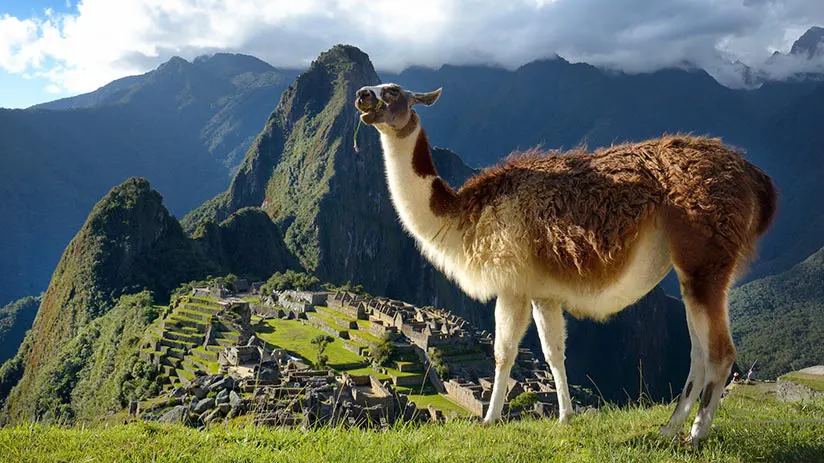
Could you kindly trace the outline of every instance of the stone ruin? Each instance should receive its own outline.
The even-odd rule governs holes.
[[[371,320],[370,333],[377,337],[390,336],[397,340],[406,341],[417,348],[427,366],[432,365],[432,356],[437,354],[445,374],[443,378],[431,370],[427,375],[435,388],[478,417],[484,415],[489,405],[494,371],[493,339],[491,334],[477,329],[462,318],[446,310],[429,307],[418,307],[404,302],[381,297],[372,298],[343,292],[337,292],[328,296],[328,307],[351,316]],[[509,402],[524,392],[532,392],[537,401],[530,413],[543,416],[557,413],[557,402],[553,378],[544,362],[537,359],[529,349],[521,348],[508,385],[505,411],[512,419],[525,410],[509,410]],[[579,403],[593,403],[592,396],[588,391],[573,387],[573,397]]]
[[[336,375],[330,370],[314,370],[290,357],[280,350],[266,355],[259,346],[248,345],[226,348],[221,358],[222,373],[217,375],[198,375],[189,384],[172,389],[161,402],[141,412],[133,405],[129,413],[142,419],[200,427],[250,413],[256,424],[275,426],[308,426],[329,425],[334,426],[385,427],[400,421],[422,421],[430,419],[433,413],[419,411],[405,395],[397,393],[389,383],[382,383],[371,375]],[[255,366],[267,365],[273,373],[262,379],[260,370],[254,370]]]

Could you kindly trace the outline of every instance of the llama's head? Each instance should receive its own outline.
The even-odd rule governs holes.
[[[441,88],[431,92],[421,93],[408,91],[393,82],[379,85],[363,87],[356,92],[355,103],[356,108],[361,112],[360,118],[366,124],[375,126],[379,130],[383,132],[397,131],[407,126],[413,114],[411,107],[416,104],[423,104],[429,107],[436,102],[442,92]]]

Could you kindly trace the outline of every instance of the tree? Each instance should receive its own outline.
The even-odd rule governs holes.
[[[380,343],[375,346],[374,351],[372,356],[375,363],[380,366],[385,366],[389,362],[392,357],[394,353],[394,344],[388,335],[382,338]]]
[[[360,284],[353,285],[350,279],[344,284],[339,286],[329,283],[325,283],[322,288],[328,291],[340,291],[347,292],[368,297],[372,297],[369,293],[365,291],[364,287]]]
[[[319,279],[313,275],[301,272],[296,272],[290,269],[283,273],[277,272],[271,276],[267,282],[261,288],[261,294],[268,295],[275,291],[294,290],[299,290],[310,291],[319,289]]]
[[[324,355],[324,352],[328,344],[334,341],[334,338],[328,335],[319,335],[311,340],[311,343],[317,346],[318,350],[316,357],[315,368],[322,369],[327,367],[328,356]]]

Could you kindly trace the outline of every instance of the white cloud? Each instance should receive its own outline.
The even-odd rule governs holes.
[[[733,59],[752,66],[763,63],[774,50],[787,51],[793,40],[811,25],[824,24],[824,3],[820,0],[515,0],[504,2],[473,0],[420,0],[413,2],[381,0],[79,0],[66,15],[52,11],[31,19],[0,15],[0,67],[8,72],[33,74],[50,80],[50,90],[89,91],[121,76],[148,71],[175,54],[188,58],[220,50],[250,53],[281,67],[302,67],[335,43],[351,43],[368,52],[379,69],[397,70],[410,65],[438,66],[445,63],[460,64],[493,63],[513,67],[557,53],[566,58],[634,72],[647,71],[687,61],[706,68],[718,78],[732,84],[738,74],[727,63]]]

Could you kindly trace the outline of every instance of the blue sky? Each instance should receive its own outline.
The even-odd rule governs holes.
[[[796,38],[812,25],[824,25],[824,0],[507,0],[506,7],[494,0],[136,0],[7,0],[0,0],[0,107],[21,107],[94,90],[117,78],[147,72],[175,55],[188,59],[219,51],[253,54],[277,67],[304,68],[321,52],[338,43],[348,43],[364,49],[379,70],[398,71],[411,65],[438,67],[444,64],[491,64],[514,68],[533,60],[558,55],[576,63],[580,61],[627,72],[646,72],[687,62],[702,67],[722,83],[733,87],[742,85],[740,62],[758,69],[777,80],[798,71],[824,71],[824,55],[816,63],[781,60],[765,61],[775,51],[786,52]]]
[[[0,68],[0,107],[20,108],[70,95],[70,92],[51,93],[46,90],[50,82],[48,78],[31,76],[27,78],[20,74],[10,73]],[[8,15],[20,18],[41,17],[45,11],[48,7],[57,13],[68,13],[77,9],[73,7],[76,1],[57,0],[1,0],[0,5],[0,16]]]

